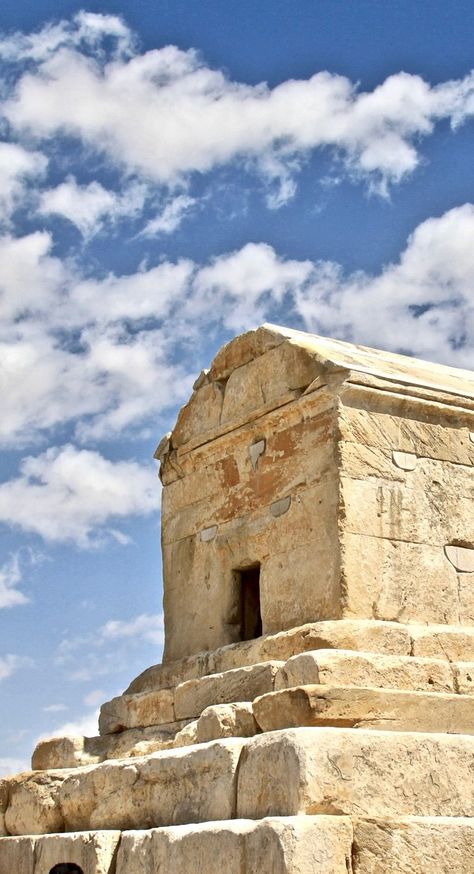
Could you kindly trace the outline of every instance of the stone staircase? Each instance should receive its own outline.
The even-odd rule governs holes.
[[[153,667],[134,680],[124,694],[103,705],[96,738],[58,738],[41,742],[33,754],[33,771],[0,781],[0,874],[176,874],[304,874],[446,874],[453,871],[474,874],[474,627],[419,625],[356,619],[314,623]]]

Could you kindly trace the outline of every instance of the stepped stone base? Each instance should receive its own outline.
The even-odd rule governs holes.
[[[474,628],[409,625],[377,621],[343,620],[317,623],[148,670],[133,682],[125,694],[102,707],[101,734],[94,738],[58,738],[40,742],[33,756],[33,771],[0,782],[0,874],[49,874],[58,863],[74,863],[86,874],[222,874],[282,874],[452,874],[453,869],[474,874]]]
[[[0,874],[49,874],[54,865],[66,862],[76,864],[87,874],[220,874],[224,869],[227,874],[429,874],[450,874],[454,871],[469,874],[474,873],[474,819],[434,817],[409,817],[384,819],[316,815],[289,817],[271,817],[256,821],[242,819],[140,831],[104,831],[5,838],[0,843]]]

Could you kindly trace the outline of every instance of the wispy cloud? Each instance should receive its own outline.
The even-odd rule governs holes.
[[[20,565],[20,557],[19,553],[15,553],[6,561],[0,569],[0,608],[8,608],[28,603],[29,600],[26,595],[17,588],[22,580],[22,573]]]
[[[8,678],[18,670],[32,666],[33,662],[30,658],[13,654],[7,654],[0,657],[0,681]]]
[[[128,621],[120,620],[111,620],[99,629],[99,633],[104,640],[111,640],[123,638],[136,638],[158,644],[162,644],[164,640],[164,631],[163,614],[142,614]]]

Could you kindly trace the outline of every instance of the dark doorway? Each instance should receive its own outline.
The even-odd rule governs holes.
[[[260,564],[256,564],[249,567],[236,570],[235,573],[239,588],[240,608],[240,639],[244,641],[259,637],[262,633],[262,623],[260,599]]]
[[[59,863],[50,870],[49,874],[83,874],[82,869],[77,865],[73,863]]]

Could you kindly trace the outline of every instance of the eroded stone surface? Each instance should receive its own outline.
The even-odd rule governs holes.
[[[474,870],[474,819],[440,817],[434,818],[420,818],[412,817],[404,819],[362,820],[354,822],[353,874],[436,874],[451,874],[456,871],[471,874]]]
[[[132,728],[172,723],[175,719],[174,698],[173,690],[167,689],[158,691],[146,692],[133,695],[118,696],[101,706],[99,721],[99,730],[101,734],[111,734]]]
[[[229,739],[208,744],[157,753],[150,756],[126,761],[108,762],[89,768],[79,769],[64,782],[60,791],[60,802],[64,817],[66,830],[78,830],[94,828],[139,828],[232,818],[235,814],[235,775],[243,740]]]
[[[197,722],[197,729],[196,738],[197,742],[208,742],[216,739],[228,737],[250,737],[258,733],[259,729],[254,717],[252,705],[249,701],[229,704],[223,704],[207,707],[201,714]]]
[[[8,834],[13,835],[44,834],[64,831],[64,821],[59,802],[59,794],[61,785],[71,772],[67,770],[44,772],[29,772],[7,780],[8,788],[8,803],[5,814],[5,825]]]
[[[174,697],[175,714],[178,719],[192,718],[200,715],[204,709],[211,705],[230,703],[236,701],[251,701],[257,696],[273,690],[274,686],[274,679],[278,671],[282,666],[282,662],[268,662],[240,668],[190,681],[179,685],[175,690]]]
[[[226,874],[309,874],[314,871],[320,874],[347,874],[350,863],[352,829],[350,820],[343,817],[302,817],[270,818],[257,822],[246,820],[158,829],[147,832],[128,832],[123,835],[117,861],[117,874],[150,874],[159,870],[161,874],[203,874],[221,874],[224,867]]]
[[[276,690],[302,685],[316,684],[327,685],[343,685],[403,689],[415,691],[438,691],[451,692],[455,691],[456,682],[452,667],[446,660],[436,659],[421,659],[405,656],[391,656],[372,653],[358,653],[346,650],[319,650],[296,655],[289,659],[276,675],[275,684]],[[474,677],[474,662],[472,668]]]
[[[333,726],[378,729],[409,732],[445,732],[469,735],[474,734],[474,697],[454,694],[415,692],[387,689],[307,685],[271,693],[258,698],[253,705],[255,718],[262,731],[301,726]]]
[[[247,741],[241,757],[237,797],[237,816],[258,818],[269,815],[289,815],[323,813],[368,816],[415,815],[474,816],[474,738],[466,736],[406,733],[329,728],[297,728],[263,734]]]

